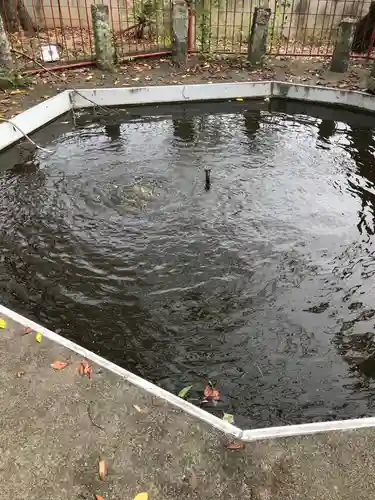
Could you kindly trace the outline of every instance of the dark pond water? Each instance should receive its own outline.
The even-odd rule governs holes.
[[[374,122],[348,114],[347,124],[331,110],[325,110],[326,119],[283,112],[253,109],[247,103],[224,105],[134,111],[109,125],[84,121],[76,130],[62,133],[48,145],[56,151],[51,155],[35,154],[31,163],[4,171],[0,178],[0,290],[2,303],[176,393],[188,383],[196,384],[191,396],[198,396],[206,379],[215,380],[223,393],[222,409],[235,415],[238,426],[253,427],[370,415],[375,413],[375,284],[374,209],[375,205]],[[212,168],[212,188],[207,193],[204,188],[204,167]]]

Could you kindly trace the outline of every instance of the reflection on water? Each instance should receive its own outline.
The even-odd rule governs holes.
[[[206,379],[216,380],[224,395],[223,409],[235,414],[238,426],[262,426],[374,414],[375,375],[374,212],[375,201],[374,132],[370,127],[307,116],[247,109],[236,112],[198,110],[180,109],[176,115],[157,110],[159,116],[151,117],[136,111],[126,121],[102,125],[90,123],[53,141],[54,155],[35,154],[0,177],[0,286],[3,303],[176,393],[187,383],[203,384]],[[208,193],[204,189],[204,167],[212,169],[212,188]]]

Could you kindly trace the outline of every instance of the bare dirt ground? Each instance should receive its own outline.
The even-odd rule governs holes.
[[[96,67],[91,67],[54,72],[54,76],[42,71],[32,77],[33,82],[30,88],[23,90],[0,90],[0,116],[8,118],[17,114],[36,103],[66,89],[77,88],[110,87],[157,85],[205,83],[256,81],[274,79],[282,81],[335,87],[353,90],[366,90],[366,78],[370,70],[371,61],[361,60],[352,61],[349,71],[343,74],[329,72],[330,59],[318,57],[300,57],[294,58],[279,56],[268,58],[264,66],[259,69],[247,68],[246,59],[216,59],[203,61],[193,57],[189,60],[188,68],[178,69],[173,67],[168,59],[147,60],[130,62],[121,66],[112,74],[104,73]]]

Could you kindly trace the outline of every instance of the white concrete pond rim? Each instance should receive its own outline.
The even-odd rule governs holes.
[[[255,82],[137,87],[102,89],[80,89],[78,93],[73,90],[67,90],[31,108],[12,119],[19,129],[8,123],[0,123],[0,152],[13,145],[23,137],[20,130],[29,135],[72,110],[93,108],[92,102],[105,107],[123,107],[133,105],[209,101],[223,101],[235,99],[263,99],[278,98],[330,106],[340,106],[361,112],[370,113],[375,112],[375,97],[363,92],[294,84],[273,81]],[[166,401],[205,423],[210,425],[228,435],[245,442],[276,438],[308,435],[332,431],[344,431],[375,427],[375,417],[322,422],[244,430],[232,425],[146,380],[109,361],[5,307],[0,304],[0,314],[10,318],[24,326],[40,332],[47,338],[77,353],[108,370],[124,378],[129,382]]]

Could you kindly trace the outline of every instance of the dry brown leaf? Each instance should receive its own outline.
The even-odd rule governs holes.
[[[246,446],[245,445],[243,442],[239,442],[234,441],[227,443],[226,448],[232,450],[237,450],[242,449]]]
[[[20,378],[24,375],[25,375],[25,371],[21,370],[17,372],[16,375],[19,379]]]
[[[101,460],[100,458],[98,467],[99,471],[99,477],[101,481],[105,481],[104,480],[108,473],[108,469],[106,463],[102,458]]]
[[[80,366],[78,368],[78,373],[82,376],[87,375],[90,379],[92,375],[92,368],[88,363],[86,360],[84,360],[80,362]]]
[[[67,362],[59,361],[54,361],[51,365],[51,367],[55,370],[61,370],[65,368],[68,364]]]

